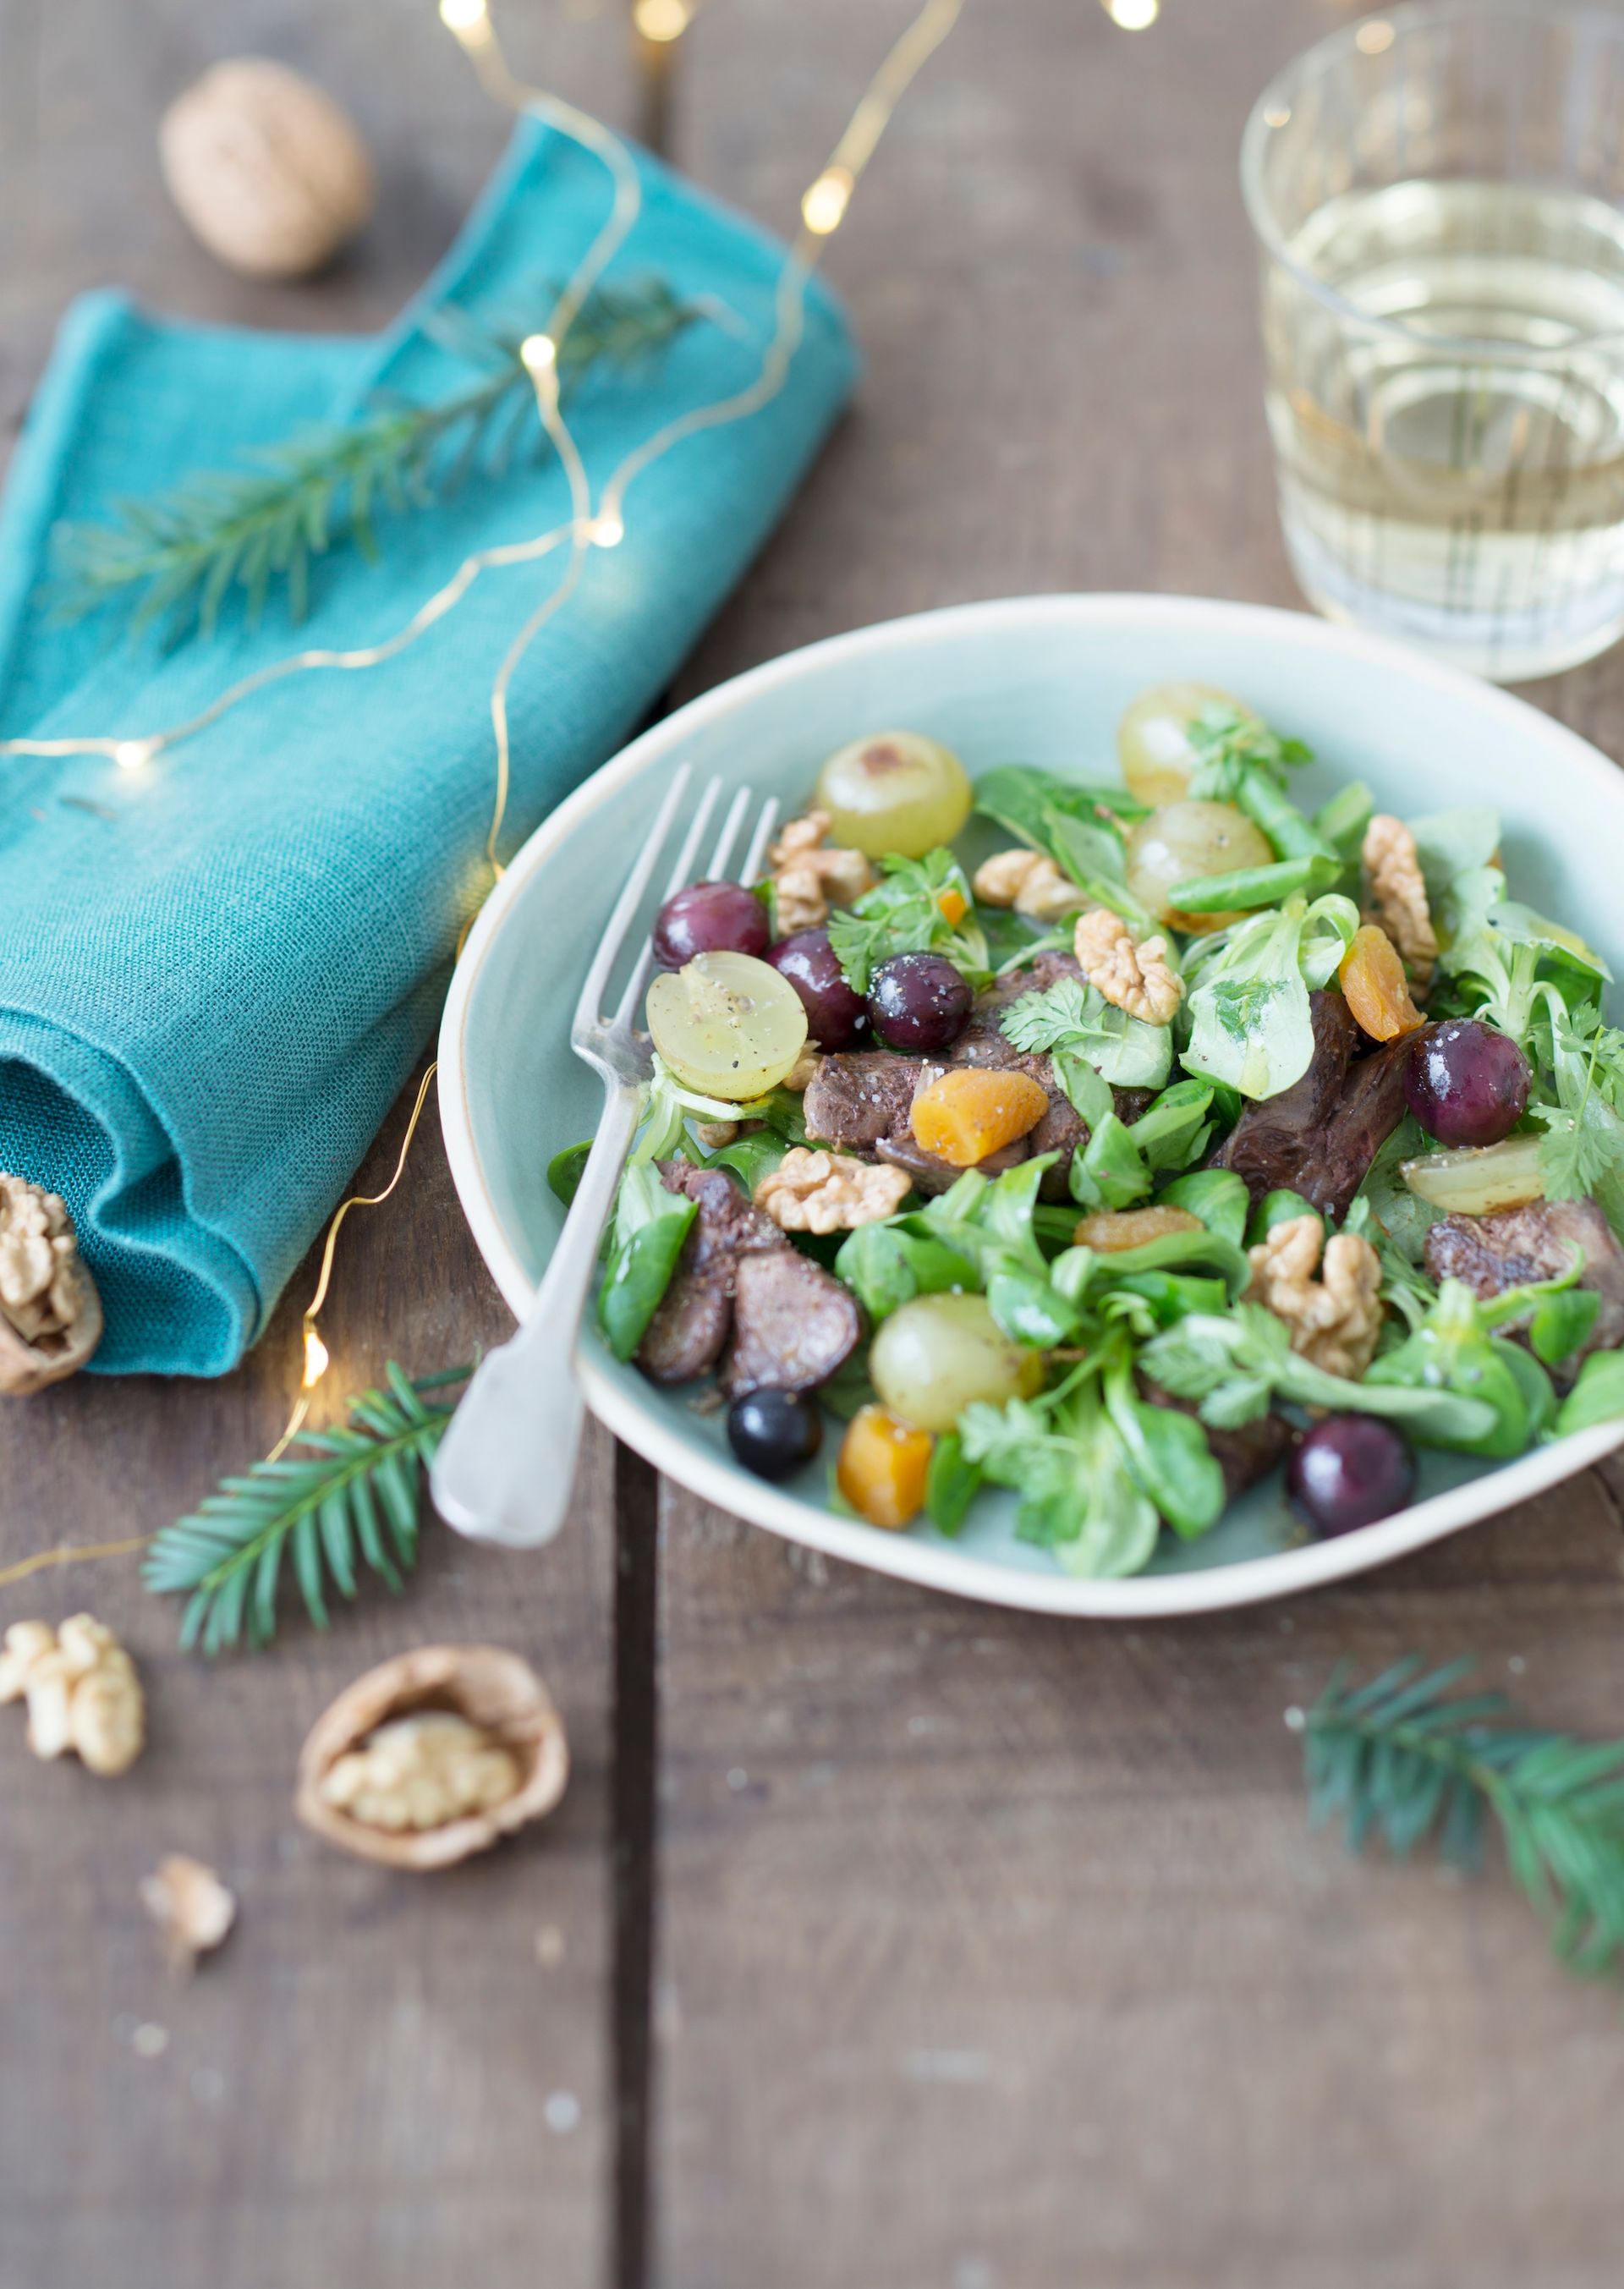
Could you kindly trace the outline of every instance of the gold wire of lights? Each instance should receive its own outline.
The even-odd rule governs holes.
[[[0,741],[0,755],[45,757],[105,755],[120,770],[139,771],[162,752],[196,736],[247,698],[291,675],[311,671],[358,672],[393,660],[455,609],[482,573],[536,562],[568,543],[569,557],[558,585],[523,621],[499,666],[488,699],[496,748],[496,788],[485,851],[494,881],[503,873],[497,852],[512,778],[507,698],[516,671],[537,634],[576,592],[591,547],[617,546],[625,535],[625,497],[640,475],[689,437],[752,415],[780,392],[802,336],[807,289],[827,241],[843,222],[853,194],[911,81],[956,24],[966,0],[927,0],[880,65],[826,165],[801,199],[801,227],[784,262],[775,296],[773,330],[754,379],[744,388],[673,419],[629,452],[611,473],[594,506],[589,478],[559,404],[558,348],[596,283],[633,228],[641,207],[641,181],[628,146],[601,123],[545,91],[527,86],[512,75],[491,24],[487,0],[439,0],[439,12],[494,100],[542,120],[602,161],[614,186],[610,212],[556,301],[545,329],[525,339],[520,351],[535,390],[538,416],[565,473],[572,510],[568,522],[539,536],[471,554],[393,636],[375,645],[347,650],[306,649],[239,679],[197,714],[148,734]],[[380,1194],[346,1199],[329,1224],[317,1288],[302,1319],[304,1360],[300,1395],[270,1459],[279,1458],[300,1430],[330,1360],[315,1323],[329,1291],[338,1232],[351,1208],[379,1206],[400,1183],[435,1069],[431,1064],[419,1088],[394,1176]],[[634,20],[647,37],[668,41],[680,36],[696,12],[687,0],[639,0]],[[60,1560],[114,1553],[107,1549],[61,1552]],[[37,1564],[59,1563],[57,1553],[40,1553]]]

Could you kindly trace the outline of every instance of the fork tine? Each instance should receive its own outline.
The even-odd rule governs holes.
[[[693,881],[697,852],[721,792],[721,779],[714,777],[708,784],[686,834],[664,894],[667,900]],[[618,1028],[628,1028],[653,966],[652,950],[646,943],[633,969],[611,1023]]]
[[[589,969],[577,1002],[574,1025],[577,1031],[599,1024],[604,991],[616,959],[636,914],[665,840],[673,816],[691,776],[689,765],[682,764],[673,775],[644,847],[624,887]]]
[[[763,806],[755,832],[751,841],[744,869],[739,879],[747,886],[754,883],[762,874],[766,853],[778,814],[779,805],[776,798],[768,798]]]
[[[724,878],[734,842],[752,797],[752,791],[747,785],[738,790],[729,809],[709,867],[707,880],[717,881]]]

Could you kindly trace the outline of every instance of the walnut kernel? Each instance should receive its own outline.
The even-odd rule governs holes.
[[[1054,860],[1023,847],[994,854],[978,867],[972,881],[975,896],[983,904],[1012,909],[1032,920],[1049,924],[1059,921],[1088,904],[1086,894],[1063,873]]]
[[[1325,1371],[1353,1380],[1362,1377],[1373,1358],[1381,1322],[1381,1264],[1374,1248],[1360,1235],[1338,1233],[1325,1240],[1321,1260],[1322,1227],[1318,1216],[1306,1215],[1276,1224],[1264,1240],[1247,1250],[1253,1272],[1247,1296],[1266,1304],[1290,1329],[1292,1348]]]
[[[1104,999],[1133,1017],[1155,1025],[1167,1025],[1175,1015],[1184,990],[1183,980],[1166,960],[1166,939],[1158,934],[1136,945],[1126,921],[1106,907],[1095,907],[1079,917],[1074,934],[1074,955],[1087,977]]]
[[[172,1966],[179,1970],[190,1969],[198,1957],[219,1947],[229,1934],[235,1918],[236,1898],[211,1868],[190,1856],[176,1854],[162,1858],[155,1873],[142,1879],[139,1888],[141,1902],[160,1929]]]
[[[872,886],[875,879],[870,862],[861,851],[841,846],[824,847],[831,815],[815,809],[802,818],[788,821],[768,852],[768,865],[773,881],[776,920],[781,936],[823,925],[832,905],[848,905]]]
[[[0,1172],[0,1394],[28,1395],[76,1371],[93,1353],[102,1333],[102,1310],[95,1287],[80,1257],[71,1219],[60,1197],[18,1177]]]
[[[108,1629],[86,1614],[65,1620],[59,1631],[40,1622],[18,1623],[7,1629],[0,1667],[0,1703],[23,1698],[28,1706],[29,1748],[40,1759],[51,1759],[72,1750],[89,1770],[107,1778],[120,1775],[134,1762],[144,1744],[144,1697],[133,1660]]]
[[[880,1221],[895,1213],[912,1187],[912,1177],[903,1169],[823,1150],[792,1147],[776,1168],[761,1176],[754,1190],[754,1202],[784,1230],[825,1234]]]
[[[1418,986],[1430,984],[1439,948],[1431,917],[1415,839],[1409,828],[1394,815],[1375,814],[1366,828],[1361,854],[1368,884],[1368,919],[1381,926],[1407,963]]]

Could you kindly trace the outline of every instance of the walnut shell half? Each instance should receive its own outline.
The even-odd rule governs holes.
[[[72,1221],[60,1198],[23,1179],[0,1172],[0,1395],[28,1396],[79,1370],[95,1352],[103,1330],[102,1307],[95,1285],[79,1256]]]
[[[295,1814],[309,1829],[346,1850],[392,1866],[422,1870],[447,1866],[477,1853],[552,1810],[562,1796],[569,1768],[563,1722],[541,1679],[520,1655],[479,1644],[417,1647],[370,1669],[339,1695],[313,1727],[299,1755]],[[387,1830],[364,1823],[325,1799],[322,1785],[336,1763],[388,1720],[426,1711],[446,1711],[465,1718],[509,1750],[518,1760],[521,1777],[514,1792],[492,1806],[420,1831]]]

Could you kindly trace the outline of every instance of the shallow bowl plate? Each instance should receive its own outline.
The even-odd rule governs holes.
[[[1298,614],[1222,602],[1130,594],[1019,599],[945,610],[841,635],[757,668],[698,698],[639,738],[561,804],[523,848],[481,914],[454,980],[441,1033],[441,1105],[452,1172],[478,1246],[513,1312],[526,1311],[562,1223],[544,1175],[551,1154],[593,1132],[601,1105],[596,1082],[569,1050],[569,1019],[591,953],[668,773],[680,762],[800,806],[824,755],[853,738],[885,728],[912,728],[949,743],[974,774],[1013,760],[1095,779],[1118,777],[1113,730],[1129,698],[1150,682],[1189,679],[1228,688],[1317,752],[1303,785],[1310,806],[1353,777],[1367,780],[1381,806],[1408,816],[1472,802],[1499,807],[1514,894],[1583,933],[1624,975],[1624,777],[1591,746],[1519,700],[1393,645]],[[1379,1565],[1552,1487],[1624,1441],[1624,1430],[1603,1426],[1498,1468],[1427,1456],[1418,1503],[1399,1516],[1326,1543],[1302,1543],[1274,1478],[1231,1509],[1210,1535],[1186,1546],[1167,1534],[1150,1571],[1126,1581],[1076,1580],[1012,1534],[1013,1497],[988,1493],[961,1537],[949,1541],[925,1526],[893,1534],[834,1515],[824,1504],[826,1456],[785,1487],[768,1487],[733,1462],[719,1413],[696,1411],[692,1391],[661,1391],[613,1359],[589,1326],[578,1356],[589,1404],[614,1432],[671,1477],[724,1509],[822,1551],[952,1592],[1048,1612],[1126,1617],[1202,1610],[1270,1599]]]

